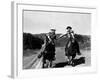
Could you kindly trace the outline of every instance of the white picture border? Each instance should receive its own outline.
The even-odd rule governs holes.
[[[77,73],[81,74],[79,73],[89,73],[96,72],[97,62],[96,51],[96,47],[93,46],[96,46],[95,38],[96,32],[95,34],[96,30],[96,8],[79,7],[67,6],[63,6],[49,5],[45,5],[31,4],[27,4],[23,3],[13,2],[12,5],[12,17],[13,15],[12,22],[12,28],[13,36],[12,34],[13,41],[12,50],[13,48],[12,53],[12,69],[11,73],[12,77],[16,78],[20,77],[18,78],[29,77],[37,77],[49,75],[63,75],[75,73],[75,74]],[[91,14],[91,66],[87,67],[80,67],[66,68],[62,68],[46,69],[35,69],[23,70],[22,62],[23,58],[22,60],[23,52],[23,28],[22,24],[23,22],[22,18],[23,10],[41,10],[46,11],[67,12],[83,13],[87,13]]]

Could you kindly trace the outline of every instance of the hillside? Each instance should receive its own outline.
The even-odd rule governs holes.
[[[43,44],[43,40],[45,39],[45,35],[46,33],[37,34],[23,33],[23,47],[24,51],[26,49],[40,49],[42,44]],[[91,43],[91,37],[89,35],[85,35],[75,34],[75,37],[78,42],[81,49],[90,49]],[[56,41],[56,47],[64,47],[66,43],[68,38],[66,37],[64,37]],[[57,34],[57,38],[59,35],[61,34]]]

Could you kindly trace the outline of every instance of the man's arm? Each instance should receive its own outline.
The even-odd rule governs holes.
[[[74,35],[74,31],[72,31],[72,34],[71,32],[73,39],[75,38]]]
[[[42,46],[40,50],[40,52],[43,52],[45,49],[46,44],[46,40],[44,40],[44,44],[42,44]]]
[[[56,39],[59,39],[63,37],[66,37],[66,34],[62,34]]]

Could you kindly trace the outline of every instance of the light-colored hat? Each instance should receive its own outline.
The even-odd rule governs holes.
[[[56,31],[56,29],[49,29],[52,31]]]

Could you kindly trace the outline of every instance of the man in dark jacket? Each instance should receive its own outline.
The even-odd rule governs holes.
[[[44,43],[43,47],[44,45],[43,56],[43,68],[44,66],[45,62],[46,64],[46,60],[47,60],[51,62],[55,60],[55,44],[56,36],[55,32],[56,30],[55,29],[51,29],[51,30],[47,35],[46,33]],[[52,67],[52,62],[50,66]]]
[[[68,37],[67,45],[69,46],[69,44],[68,44],[70,40],[71,40],[74,45],[74,46],[77,50],[77,52],[80,56],[81,55],[78,42],[77,41],[75,38],[74,33],[74,31],[73,31],[71,26],[67,26],[66,31],[67,29],[66,34],[61,35],[59,38],[64,37]]]

